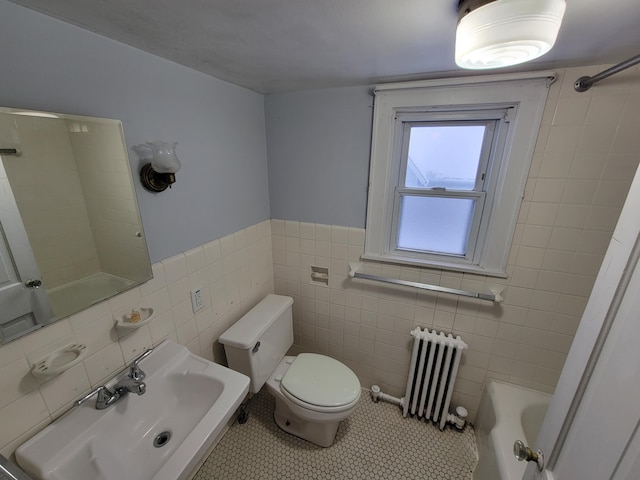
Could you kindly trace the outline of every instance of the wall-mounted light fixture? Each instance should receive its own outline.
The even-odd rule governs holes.
[[[154,192],[160,192],[171,186],[175,181],[175,174],[181,167],[181,163],[177,157],[175,150],[177,142],[167,142],[153,141],[143,145],[151,149],[152,155],[151,162],[144,165],[140,172],[141,184],[148,190]]]
[[[530,61],[547,53],[554,45],[566,7],[565,0],[460,0],[458,6],[458,22],[456,35],[455,56],[456,64],[462,68],[471,69],[485,69],[505,67]]]

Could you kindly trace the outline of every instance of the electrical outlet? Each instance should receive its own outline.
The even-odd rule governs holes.
[[[191,301],[192,305],[193,313],[195,313],[205,308],[204,301],[202,293],[202,289],[200,287],[195,289],[191,290]]]

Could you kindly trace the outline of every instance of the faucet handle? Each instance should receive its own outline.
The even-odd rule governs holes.
[[[75,402],[74,403],[75,406],[79,406],[82,404],[94,395],[103,391],[107,390],[107,389],[104,385],[100,385],[102,386],[97,387],[81,398]]]
[[[142,381],[146,376],[145,372],[139,367],[139,362],[146,357],[153,351],[153,347],[144,352],[136,358],[135,358],[130,367],[129,377],[137,381]]]

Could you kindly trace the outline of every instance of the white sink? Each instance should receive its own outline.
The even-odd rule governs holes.
[[[183,480],[187,477],[221,432],[248,392],[249,380],[246,376],[196,356],[182,346],[170,341],[165,341],[139,363],[145,374],[146,394],[139,396],[130,393],[105,410],[96,410],[94,397],[73,409],[18,448],[16,455],[17,463],[28,473],[39,480],[111,480],[116,479],[139,480]]]

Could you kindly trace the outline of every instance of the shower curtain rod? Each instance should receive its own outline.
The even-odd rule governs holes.
[[[583,76],[576,80],[574,87],[577,92],[586,92],[594,84],[610,76],[639,63],[640,63],[640,54],[633,57],[597,74],[593,76]]]

